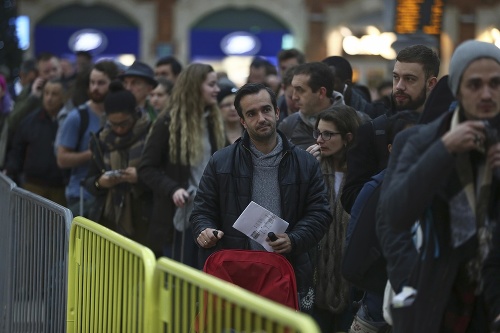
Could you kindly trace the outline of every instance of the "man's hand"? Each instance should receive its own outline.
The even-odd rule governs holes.
[[[277,240],[275,241],[271,241],[268,236],[266,240],[276,253],[283,254],[290,253],[292,250],[292,246],[291,241],[286,233],[282,233],[284,234],[276,234],[277,238]]]
[[[208,228],[201,232],[197,238],[197,243],[203,248],[210,248],[216,245],[217,242],[224,236],[224,232],[221,231],[216,229]]]
[[[480,149],[485,141],[484,127],[484,123],[481,121],[465,121],[452,130],[448,131],[441,139],[443,142],[447,150],[451,153],[462,153],[467,152],[473,150],[480,150]]]
[[[37,77],[34,81],[31,88],[31,95],[35,96],[39,98],[42,96],[42,90],[45,83],[45,81],[43,78],[39,77]]]

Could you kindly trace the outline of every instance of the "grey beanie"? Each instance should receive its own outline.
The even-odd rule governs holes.
[[[493,44],[475,40],[468,40],[459,45],[454,52],[451,59],[449,67],[449,74],[448,83],[451,90],[454,95],[457,95],[460,82],[462,75],[471,62],[480,58],[491,58],[500,63],[500,48]]]

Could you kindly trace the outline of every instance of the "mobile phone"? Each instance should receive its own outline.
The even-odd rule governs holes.
[[[271,241],[276,241],[278,239],[274,232],[270,232],[269,231],[268,236]]]
[[[122,173],[122,171],[120,170],[109,170],[104,173],[104,175],[111,177],[117,177],[121,175]]]

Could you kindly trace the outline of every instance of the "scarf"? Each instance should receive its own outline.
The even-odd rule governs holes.
[[[488,218],[488,204],[490,201],[490,197],[492,177],[492,168],[486,163],[485,148],[480,146],[481,153],[475,152],[470,152],[458,154],[455,161],[457,173],[459,178],[462,190],[453,197],[450,201],[449,208],[452,246],[456,248],[463,244],[473,236],[477,236],[479,245],[476,257],[469,261],[466,266],[470,278],[478,284],[478,292],[482,291],[481,280],[481,270],[485,259],[491,246],[492,230],[492,225]],[[459,107],[454,112],[451,123],[451,131],[459,125]]]
[[[343,311],[349,303],[349,283],[342,277],[341,268],[346,230],[349,219],[349,214],[343,210],[340,200],[340,194],[344,185],[345,177],[343,179],[339,191],[339,195],[335,196],[335,172],[332,161],[322,160],[321,165],[327,188],[329,201],[334,220],[330,224],[327,232],[320,242],[319,247],[316,270],[317,275],[316,288],[316,303],[318,307],[328,310],[329,312],[337,314]]]
[[[103,161],[106,170],[112,170],[125,169],[128,167],[138,167],[148,131],[151,122],[144,116],[137,120],[130,132],[123,136],[117,136],[109,127],[105,127],[99,134],[99,139],[103,146]],[[132,196],[136,196],[135,188],[132,184],[124,182],[117,185],[109,189],[106,199],[104,214],[104,218],[114,223],[118,232],[124,235],[129,236],[134,234],[132,210]]]

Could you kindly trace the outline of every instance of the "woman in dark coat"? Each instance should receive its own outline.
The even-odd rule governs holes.
[[[147,244],[158,256],[163,255],[178,260],[194,267],[197,267],[197,249],[188,224],[194,196],[205,167],[211,155],[226,144],[222,117],[217,105],[217,95],[220,90],[218,86],[216,73],[210,65],[196,63],[190,65],[181,72],[174,87],[167,109],[159,115],[148,139],[139,168],[139,177],[154,192],[154,200],[152,221]]]

